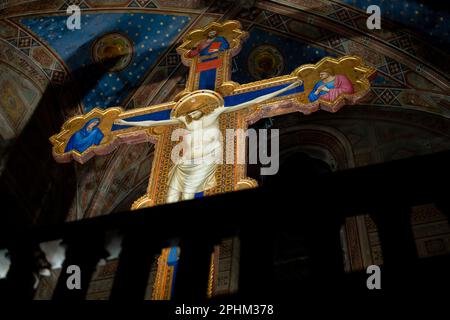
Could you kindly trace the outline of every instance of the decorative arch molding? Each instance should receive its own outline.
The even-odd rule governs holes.
[[[315,124],[300,124],[285,129],[281,129],[280,136],[280,164],[290,154],[294,152],[303,152],[313,158],[323,161],[328,164],[333,171],[351,168],[355,166],[353,151],[351,143],[343,133],[336,129],[330,126]]]
[[[322,113],[307,117],[297,117],[293,115],[285,116],[276,120],[278,128],[289,128],[288,131],[281,129],[281,133],[286,132],[295,132],[295,127],[312,126],[323,126],[334,129],[346,138],[342,141],[347,141],[347,149],[352,150],[354,167],[357,167],[419,155],[442,151],[450,149],[450,127],[445,117],[419,111],[403,110],[386,107],[375,107],[362,105],[354,108],[344,108],[341,112],[334,114]],[[297,141],[301,141],[301,139],[292,137],[294,147]]]
[[[421,110],[411,109],[393,109],[388,106],[382,107],[377,107],[362,105],[357,108],[348,109],[344,111],[346,113],[336,114],[332,116],[336,119],[348,119],[356,121],[363,120],[368,120],[388,122],[402,125],[412,127],[450,138],[450,130],[449,119],[441,114],[438,114]]]

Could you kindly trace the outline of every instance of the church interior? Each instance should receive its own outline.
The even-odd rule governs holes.
[[[442,288],[448,290],[450,283],[450,203],[448,193],[450,149],[450,92],[449,11],[445,2],[418,0],[390,1],[344,0],[0,0],[0,189],[2,220],[0,224],[0,297],[28,300],[140,300],[213,301],[251,296],[256,299],[294,299],[312,292],[330,292],[345,295],[408,291],[421,294]],[[258,117],[244,125],[256,130],[277,130],[279,137],[279,169],[276,175],[261,175],[262,163],[237,165],[235,171],[221,170],[219,180],[231,181],[235,174],[246,174],[258,188],[224,188],[219,194],[173,203],[131,209],[150,186],[153,176],[170,174],[167,165],[158,165],[162,150],[151,140],[115,145],[113,150],[77,161],[58,162],[50,138],[58,134],[69,119],[100,113],[118,105],[125,114],[178,99],[191,84],[190,69],[178,49],[191,31],[236,20],[246,37],[230,59],[228,76],[237,84],[258,83],[295,73],[301,65],[313,65],[327,57],[359,56],[374,73],[367,91],[356,104],[346,104],[337,112],[294,112]],[[381,10],[381,29],[368,30],[366,7],[377,3]],[[81,29],[66,28],[69,6],[79,7]],[[381,270],[381,288],[369,288],[370,265]],[[79,287],[69,288],[71,266],[80,267]]]

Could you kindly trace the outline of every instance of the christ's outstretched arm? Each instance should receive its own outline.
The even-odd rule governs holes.
[[[176,118],[172,119],[165,120],[161,120],[153,121],[155,120],[139,121],[127,121],[120,119],[114,121],[114,124],[118,125],[129,126],[150,127],[164,125],[168,125],[179,124],[181,121]]]
[[[224,113],[232,112],[240,110],[252,105],[258,104],[275,97],[285,92],[301,85],[304,82],[301,80],[297,80],[294,82],[286,87],[271,93],[264,95],[261,96],[249,101],[236,105],[232,107],[223,107],[223,110],[220,110]]]

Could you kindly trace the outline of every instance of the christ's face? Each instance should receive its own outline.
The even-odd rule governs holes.
[[[203,115],[202,111],[196,110],[191,112],[188,115],[194,120],[199,120]]]
[[[91,123],[90,123],[87,128],[88,131],[92,131],[93,128],[99,124],[99,121],[95,121]]]
[[[330,77],[330,74],[327,72],[320,72],[320,73],[319,75],[321,80],[324,80]]]

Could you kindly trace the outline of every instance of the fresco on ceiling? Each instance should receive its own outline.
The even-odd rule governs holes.
[[[421,31],[423,35],[430,39],[430,38],[439,43],[449,43],[450,15],[445,1],[436,1],[432,4],[417,0],[391,1],[383,1],[376,3],[370,0],[341,0],[342,2],[365,11],[368,6],[375,4],[380,7],[383,18],[391,20],[405,25],[415,30]]]
[[[29,115],[35,108],[41,96],[41,93],[37,87],[21,73],[18,72],[2,62],[0,64],[0,88],[2,88],[0,96],[0,135],[2,139],[6,140],[14,138],[25,124]]]
[[[234,72],[232,77],[234,82],[245,83],[257,80],[264,79],[292,72],[301,64],[315,63],[322,58],[327,56],[332,57],[337,57],[334,53],[304,42],[259,28],[253,28],[249,33],[249,38],[244,45],[239,55],[234,58]]]
[[[77,77],[77,70],[81,70],[94,63],[100,63],[106,59],[116,58],[118,59],[113,66],[106,66],[105,74],[93,88],[82,88],[83,92],[88,93],[81,99],[86,113],[96,107],[103,108],[120,105],[134,89],[140,85],[145,75],[156,62],[161,54],[170,46],[189,23],[191,17],[179,15],[167,15],[143,13],[82,13],[81,18],[81,30],[69,30],[66,25],[67,16],[51,16],[20,19],[21,23],[41,39],[62,59],[73,74]]]

